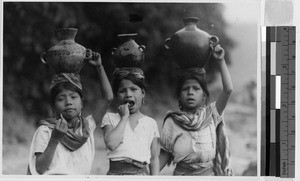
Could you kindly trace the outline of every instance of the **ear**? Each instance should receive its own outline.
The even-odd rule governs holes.
[[[182,104],[180,100],[178,102],[179,109],[181,110],[182,108]]]
[[[143,95],[143,99],[146,95],[145,89],[142,89],[141,91]]]
[[[204,105],[208,104],[207,103],[207,96],[208,95],[204,94],[202,100]]]
[[[53,117],[54,115],[55,117],[57,113],[56,112],[54,104],[52,107],[51,105]]]
[[[81,108],[83,108],[83,100],[81,100]]]

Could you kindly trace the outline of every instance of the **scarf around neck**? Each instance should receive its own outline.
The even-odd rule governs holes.
[[[60,139],[60,142],[67,148],[71,151],[74,151],[78,149],[84,144],[85,144],[87,140],[90,135],[89,128],[88,120],[85,118],[81,116],[77,117],[72,119],[74,120],[71,120],[71,125],[68,124],[68,128],[67,133],[65,136]],[[59,119],[53,118],[47,118],[49,119],[42,120],[40,121],[38,126],[44,125],[48,127],[53,130],[58,120]],[[82,124],[82,134],[79,134],[77,128],[78,130]],[[76,132],[77,129],[77,134]]]
[[[213,119],[211,118],[212,112],[212,111],[213,110],[205,108],[199,108],[196,113],[192,115],[188,115],[187,113],[180,111],[169,111],[165,117],[163,125],[168,117],[171,117],[175,123],[183,129],[187,131],[199,131],[207,127]],[[217,145],[215,158],[213,161],[213,165],[214,163],[213,169],[216,175],[220,176],[231,176],[233,175],[233,171],[231,167],[226,168],[226,165],[230,166],[230,152],[228,136],[226,134],[223,129],[219,128],[222,123],[224,127],[226,123],[222,121],[218,126],[217,124],[216,133],[216,147]],[[166,163],[170,165],[173,159],[174,159],[173,154]],[[222,143],[220,143],[220,140],[225,141]]]
[[[207,109],[207,107],[203,108],[199,108],[196,112],[195,114],[191,115],[181,111],[168,111],[164,121],[165,122],[168,117],[171,117],[175,123],[183,129],[187,131],[198,131],[207,127],[212,120],[211,117],[212,113],[211,109]]]

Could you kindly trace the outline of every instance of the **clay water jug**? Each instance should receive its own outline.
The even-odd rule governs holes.
[[[74,28],[61,28],[63,29],[59,29],[55,30],[55,34],[59,41],[56,45],[52,46],[48,51],[42,53],[40,57],[42,62],[48,64],[50,68],[55,72],[53,73],[79,73],[85,64],[87,60],[91,59],[92,55],[92,51],[89,49],[87,49],[83,46],[75,42],[75,37],[77,33],[78,29]]]
[[[203,67],[206,65],[209,60],[211,52],[212,47],[218,44],[219,40],[217,36],[213,36],[202,30],[197,27],[196,24],[198,22],[198,18],[194,17],[188,17],[183,20],[185,27],[176,32],[172,37],[165,40],[165,48],[170,50],[175,62],[179,65],[180,68]]]
[[[139,45],[135,42],[134,37],[136,37],[138,33],[134,33],[130,34],[119,34],[118,37],[120,41],[120,45],[116,48],[112,48],[112,54],[114,63],[116,67],[141,67],[144,62],[144,52],[146,47],[143,45]]]

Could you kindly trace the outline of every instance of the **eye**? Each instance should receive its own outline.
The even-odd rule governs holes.
[[[201,88],[197,86],[193,87],[194,90],[201,90]]]
[[[119,88],[118,93],[124,93],[125,91],[125,89],[120,89]]]
[[[184,87],[183,86],[182,91],[186,91],[190,88],[188,87]]]
[[[64,100],[63,97],[58,97],[57,96],[56,101],[60,102]]]
[[[75,95],[74,95],[70,97],[73,99],[75,99],[79,97]]]
[[[134,91],[139,90],[137,88],[133,87],[132,86],[131,90]]]

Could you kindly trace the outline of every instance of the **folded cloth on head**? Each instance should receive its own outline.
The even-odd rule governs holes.
[[[77,87],[81,90],[82,90],[82,84],[81,86],[80,76],[79,74],[71,73],[59,73],[61,74],[56,74],[54,75],[51,83],[50,88],[51,89],[55,86],[60,83],[69,82],[76,86]]]
[[[192,67],[194,68],[180,69],[177,73],[178,78],[190,76],[194,76],[199,77],[206,78],[206,72],[204,68],[196,67]]]
[[[123,79],[129,76],[135,76],[136,78],[143,79],[145,78],[143,71],[139,68],[133,67],[125,67],[123,68],[116,68],[114,72],[113,73],[114,77],[117,79]]]

